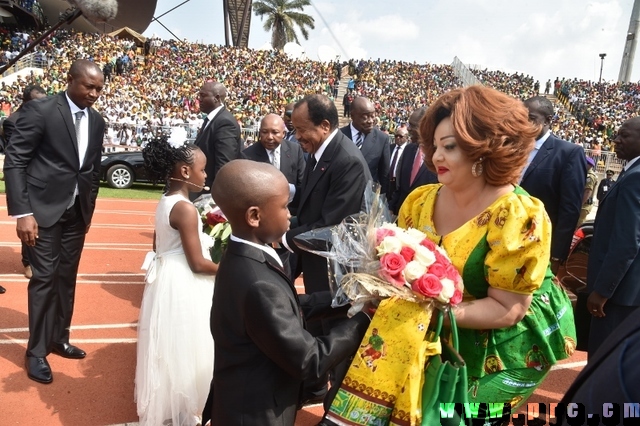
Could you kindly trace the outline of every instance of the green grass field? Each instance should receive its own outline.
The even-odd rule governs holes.
[[[158,185],[154,186],[150,184],[140,183],[135,183],[130,189],[114,189],[107,186],[106,182],[101,182],[100,189],[98,196],[100,198],[111,198],[134,199],[152,199],[159,200],[162,195],[162,185]],[[0,194],[5,194],[5,185],[4,181],[0,180]]]

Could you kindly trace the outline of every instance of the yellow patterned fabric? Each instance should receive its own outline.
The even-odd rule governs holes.
[[[422,231],[435,243],[444,248],[462,275],[465,288],[464,301],[486,298],[490,287],[516,293],[533,295],[531,304],[524,318],[512,327],[488,330],[459,329],[460,353],[466,362],[472,398],[478,393],[479,380],[487,375],[530,368],[543,373],[559,360],[569,357],[575,349],[575,328],[571,304],[564,290],[554,283],[554,277],[549,268],[551,225],[542,203],[519,187],[500,197],[480,214],[445,236],[438,235],[433,223],[433,211],[441,185],[427,185],[418,188],[409,195],[399,211],[398,224],[402,228],[413,227]],[[509,380],[514,391],[537,386],[538,382]],[[510,402],[496,399],[488,402]]]
[[[433,309],[432,305],[422,305],[395,298],[383,300],[377,310],[372,322],[327,414],[327,419],[337,424],[358,425],[366,426],[374,424],[387,425],[419,425],[421,420],[421,391],[424,378],[424,368],[427,357],[441,353],[440,343],[425,340]]]

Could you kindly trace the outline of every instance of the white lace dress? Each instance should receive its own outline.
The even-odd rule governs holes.
[[[215,278],[209,275],[193,274],[187,262],[178,231],[169,225],[170,212],[177,202],[187,200],[180,195],[162,196],[157,208],[155,217],[156,241],[156,255],[149,268],[140,313],[138,328],[137,363],[135,381],[135,399],[141,426],[193,426],[198,423],[208,394],[213,374],[214,352],[213,340],[210,330],[210,314]],[[209,237],[201,232],[204,256],[209,258],[207,246]]]

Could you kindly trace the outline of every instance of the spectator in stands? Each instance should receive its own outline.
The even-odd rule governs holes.
[[[520,184],[528,193],[542,201],[549,216],[552,224],[551,257],[551,267],[554,274],[558,271],[559,266],[566,260],[574,232],[579,219],[587,172],[584,152],[580,147],[558,138],[551,133],[550,129],[551,121],[554,115],[553,105],[546,97],[536,96],[525,101],[531,121],[541,126],[541,131],[536,141],[535,147],[530,154]]]
[[[21,106],[13,113],[9,117],[3,121],[2,125],[5,141],[9,145],[11,136],[15,128],[15,124],[18,118],[21,114],[23,105],[34,99],[40,99],[46,97],[46,91],[41,87],[36,85],[26,86],[22,96],[23,102]],[[29,279],[32,277],[32,272],[28,257],[28,250],[27,245],[23,242],[21,242],[22,247],[21,252],[21,259],[24,270],[24,276]]]

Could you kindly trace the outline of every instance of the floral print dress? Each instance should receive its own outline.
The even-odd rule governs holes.
[[[541,201],[530,196],[520,187],[500,197],[480,214],[449,234],[442,236],[436,233],[432,218],[438,192],[442,185],[427,185],[418,188],[408,196],[399,212],[398,223],[401,228],[414,227],[425,233],[434,243],[442,246],[462,275],[464,283],[464,301],[485,298],[490,287],[517,293],[534,295],[524,319],[509,328],[487,330],[459,329],[460,353],[467,364],[471,398],[477,393],[480,380],[487,375],[514,369],[530,369],[546,373],[559,360],[569,357],[575,351],[576,339],[572,306],[564,290],[555,283],[549,265],[551,233],[551,224]],[[513,382],[512,387],[535,387],[539,385]]]

